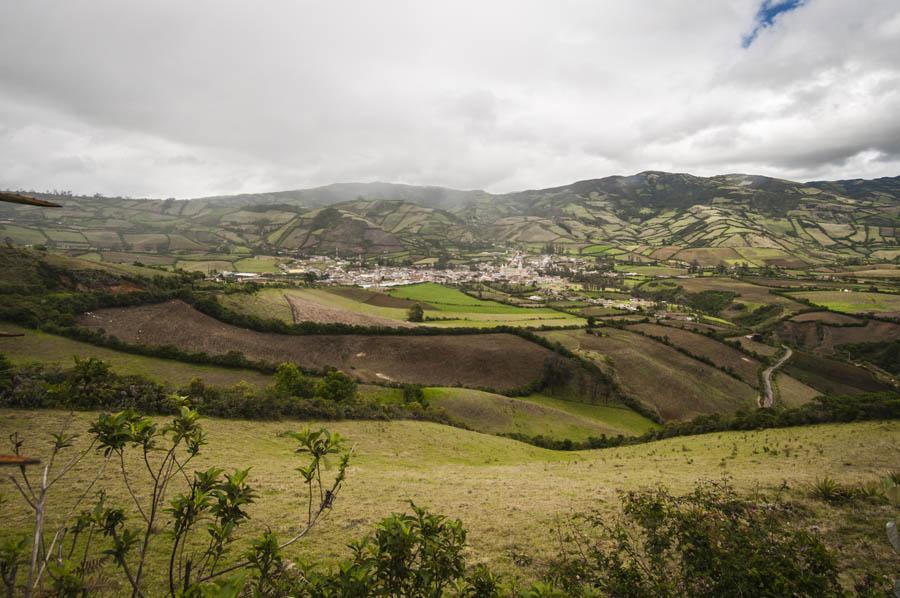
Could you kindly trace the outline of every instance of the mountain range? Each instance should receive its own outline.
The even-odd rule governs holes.
[[[608,254],[638,261],[696,261],[708,265],[743,262],[791,267],[844,260],[894,260],[900,256],[900,177],[860,180],[797,182],[754,175],[734,174],[705,177],[648,170],[632,176],[616,176],[580,181],[564,186],[503,194],[385,183],[343,183],[302,190],[198,198],[192,200],[91,197],[38,193],[30,195],[63,204],[63,208],[44,208],[0,203],[0,238],[16,244],[44,244],[76,252],[102,251],[193,255],[239,252],[267,253],[278,252],[364,254],[404,260],[500,247],[516,247],[538,250],[552,244],[557,250],[592,255]]]

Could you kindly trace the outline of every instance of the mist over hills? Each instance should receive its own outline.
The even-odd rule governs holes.
[[[242,250],[359,253],[405,259],[456,251],[508,247],[537,250],[551,243],[562,251],[600,253],[599,247],[615,247],[639,261],[653,260],[698,261],[704,264],[746,262],[788,267],[844,259],[892,260],[900,254],[900,177],[861,180],[798,182],[753,175],[730,174],[707,177],[653,171],[579,181],[563,186],[501,194],[389,183],[342,183],[309,189],[198,198],[191,201],[68,196],[37,193],[38,197],[64,202],[62,211],[1,205],[2,237],[16,244],[49,244],[67,249],[170,253]]]

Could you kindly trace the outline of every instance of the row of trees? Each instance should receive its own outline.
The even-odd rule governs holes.
[[[95,358],[76,359],[73,368],[46,367],[35,365],[15,367],[0,354],[0,406],[16,408],[47,408],[85,410],[99,409],[112,410],[132,409],[145,414],[175,414],[178,407],[169,398],[172,391],[189,398],[194,409],[204,415],[229,418],[273,420],[282,418],[331,420],[344,419],[424,419],[450,424],[445,412],[428,408],[420,387],[410,386],[411,398],[401,404],[385,404],[363,399],[358,394],[356,380],[338,370],[329,370],[320,379],[305,375],[293,364],[284,363],[278,366],[271,383],[264,390],[243,382],[230,387],[209,386],[197,378],[178,388],[166,387],[142,376],[122,375],[113,372],[109,364]]]

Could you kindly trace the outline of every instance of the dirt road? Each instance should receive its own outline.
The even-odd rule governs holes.
[[[767,408],[771,408],[774,403],[774,393],[772,387],[772,376],[776,370],[780,368],[792,355],[792,351],[787,345],[783,345],[785,353],[775,364],[764,370],[763,375],[764,391],[760,401],[760,407]]]

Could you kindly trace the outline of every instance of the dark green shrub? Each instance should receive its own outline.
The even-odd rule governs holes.
[[[347,402],[351,401],[355,398],[357,389],[357,384],[355,380],[342,372],[335,370],[330,370],[317,385],[315,395],[324,399],[336,402]]]
[[[405,384],[403,387],[403,402],[408,405],[413,403],[417,403],[424,407],[428,407],[428,402],[425,396],[423,388],[421,385],[413,384]]]
[[[308,574],[310,584],[300,583],[295,591],[298,595],[321,597],[369,597],[382,596],[415,598],[420,597],[440,597],[446,595],[488,598],[500,595],[500,588],[496,577],[484,567],[475,567],[467,578],[464,550],[466,546],[466,532],[461,521],[448,519],[440,515],[433,514],[411,503],[413,514],[393,514],[378,525],[374,534],[352,544],[353,557],[329,573]]]
[[[314,396],[315,392],[315,385],[314,381],[304,375],[296,365],[292,363],[283,363],[278,366],[274,375],[274,381],[272,387],[273,391],[279,396],[293,396],[305,398],[310,398]]]
[[[623,493],[624,518],[610,525],[602,516],[594,514],[581,517],[573,527],[569,549],[555,566],[551,579],[570,596],[607,595],[629,597],[655,596],[659,597],[694,596],[700,597],[745,596],[763,597],[798,596],[820,597],[841,595],[835,558],[814,534],[796,523],[796,514],[792,508],[776,499],[771,502],[760,503],[739,498],[727,483],[703,483],[687,496],[674,496],[664,489]]]
[[[420,304],[416,303],[408,309],[407,320],[411,322],[424,322],[424,310]]]

